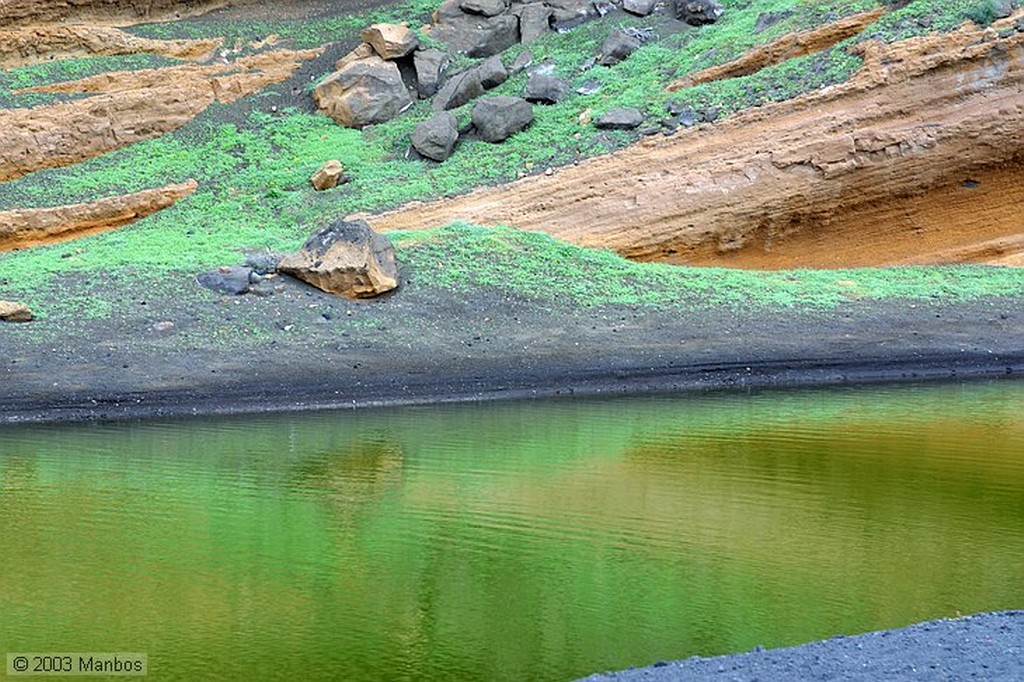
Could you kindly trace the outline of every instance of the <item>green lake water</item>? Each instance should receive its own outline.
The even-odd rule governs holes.
[[[567,680],[594,672],[671,659],[793,644],[963,613],[1024,607],[1024,382],[982,384],[445,406],[222,419],[0,428],[0,651],[147,652],[152,679],[320,679]]]

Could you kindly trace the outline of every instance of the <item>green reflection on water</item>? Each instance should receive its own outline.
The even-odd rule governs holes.
[[[954,614],[1024,607],[1024,383],[773,393],[755,395],[491,404],[217,420],[0,429],[0,649],[8,651],[145,651],[156,679],[560,679],[664,659],[790,644]]]

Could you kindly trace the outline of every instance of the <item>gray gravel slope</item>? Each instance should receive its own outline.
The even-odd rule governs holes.
[[[1024,610],[972,615],[963,618],[928,621],[903,628],[829,639],[800,646],[768,650],[759,649],[747,653],[709,658],[699,657],[614,673],[597,674],[585,679],[589,682],[609,682],[723,680],[743,682],[785,680],[1024,680]]]

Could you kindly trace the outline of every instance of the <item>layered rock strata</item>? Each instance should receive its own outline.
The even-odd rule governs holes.
[[[997,262],[1013,263],[1024,224],[1019,206],[1024,179],[1024,32],[1013,30],[1021,12],[984,30],[968,24],[951,33],[930,35],[890,45],[869,41],[858,46],[865,64],[848,82],[784,102],[749,110],[713,125],[702,125],[666,138],[648,138],[634,146],[546,176],[530,177],[503,187],[482,189],[462,197],[411,206],[370,219],[376,229],[414,229],[465,220],[487,225],[506,224],[541,231],[577,244],[613,249],[631,258],[674,262],[766,267],[847,267],[912,261],[933,252],[932,262],[946,262],[951,253],[983,255],[997,251]],[[787,246],[814,241],[821,249],[789,250],[793,257],[775,259]],[[897,253],[890,246],[892,231],[916,247]],[[943,196],[942,212],[924,210]],[[1008,191],[974,192],[991,185]]]

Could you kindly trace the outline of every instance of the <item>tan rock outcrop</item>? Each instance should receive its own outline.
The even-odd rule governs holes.
[[[137,37],[112,27],[84,26],[37,26],[17,28],[0,27],[0,68],[13,68],[33,64],[44,60],[82,57],[139,54],[153,54],[180,59],[194,60],[206,58],[223,43],[220,39],[204,40],[156,40]]]
[[[34,315],[28,306],[19,303],[0,300],[0,321],[20,323],[29,322],[34,319]]]
[[[278,51],[254,55],[226,65],[188,65],[163,69],[106,74],[78,81],[39,88],[34,91],[100,93],[84,99],[28,109],[0,110],[0,138],[5,142],[0,148],[0,181],[12,180],[37,170],[70,165],[141,141],[155,138],[176,130],[190,121],[214,101],[231,102],[287,78],[303,61],[318,56],[319,49],[298,52]]]
[[[0,252],[68,240],[121,227],[171,206],[178,201],[192,194],[197,188],[197,184],[193,179],[185,183],[169,185],[132,194],[101,199],[95,202],[46,208],[20,209],[0,213]]]
[[[242,4],[238,0],[4,0],[0,4],[0,26],[34,25],[55,22],[86,22],[98,24],[125,25],[141,22],[172,20],[200,14],[231,4]]]
[[[368,27],[361,32],[361,38],[365,43],[370,45],[382,59],[392,60],[407,56],[419,46],[419,42],[414,32],[409,29],[405,24],[376,23]]]
[[[564,169],[553,175],[532,177],[502,187],[482,189],[462,197],[412,206],[368,219],[378,230],[423,228],[460,220],[538,230],[577,244],[613,249],[632,258],[673,262],[765,267],[842,267],[906,262],[931,253],[971,253],[972,246],[997,241],[1010,251],[1024,228],[1020,207],[1024,167],[1024,33],[1012,30],[1016,16],[983,30],[968,24],[954,32],[916,38],[892,45],[870,42],[863,44],[864,65],[850,81],[788,101],[749,110],[718,123],[682,131],[669,138],[649,138],[632,147]],[[894,252],[892,233],[901,233],[909,247]],[[971,194],[987,185],[1007,190]],[[925,210],[941,196],[942,211]],[[1000,252],[1001,262],[1013,262],[1013,253]],[[799,248],[813,241],[820,249]]]

